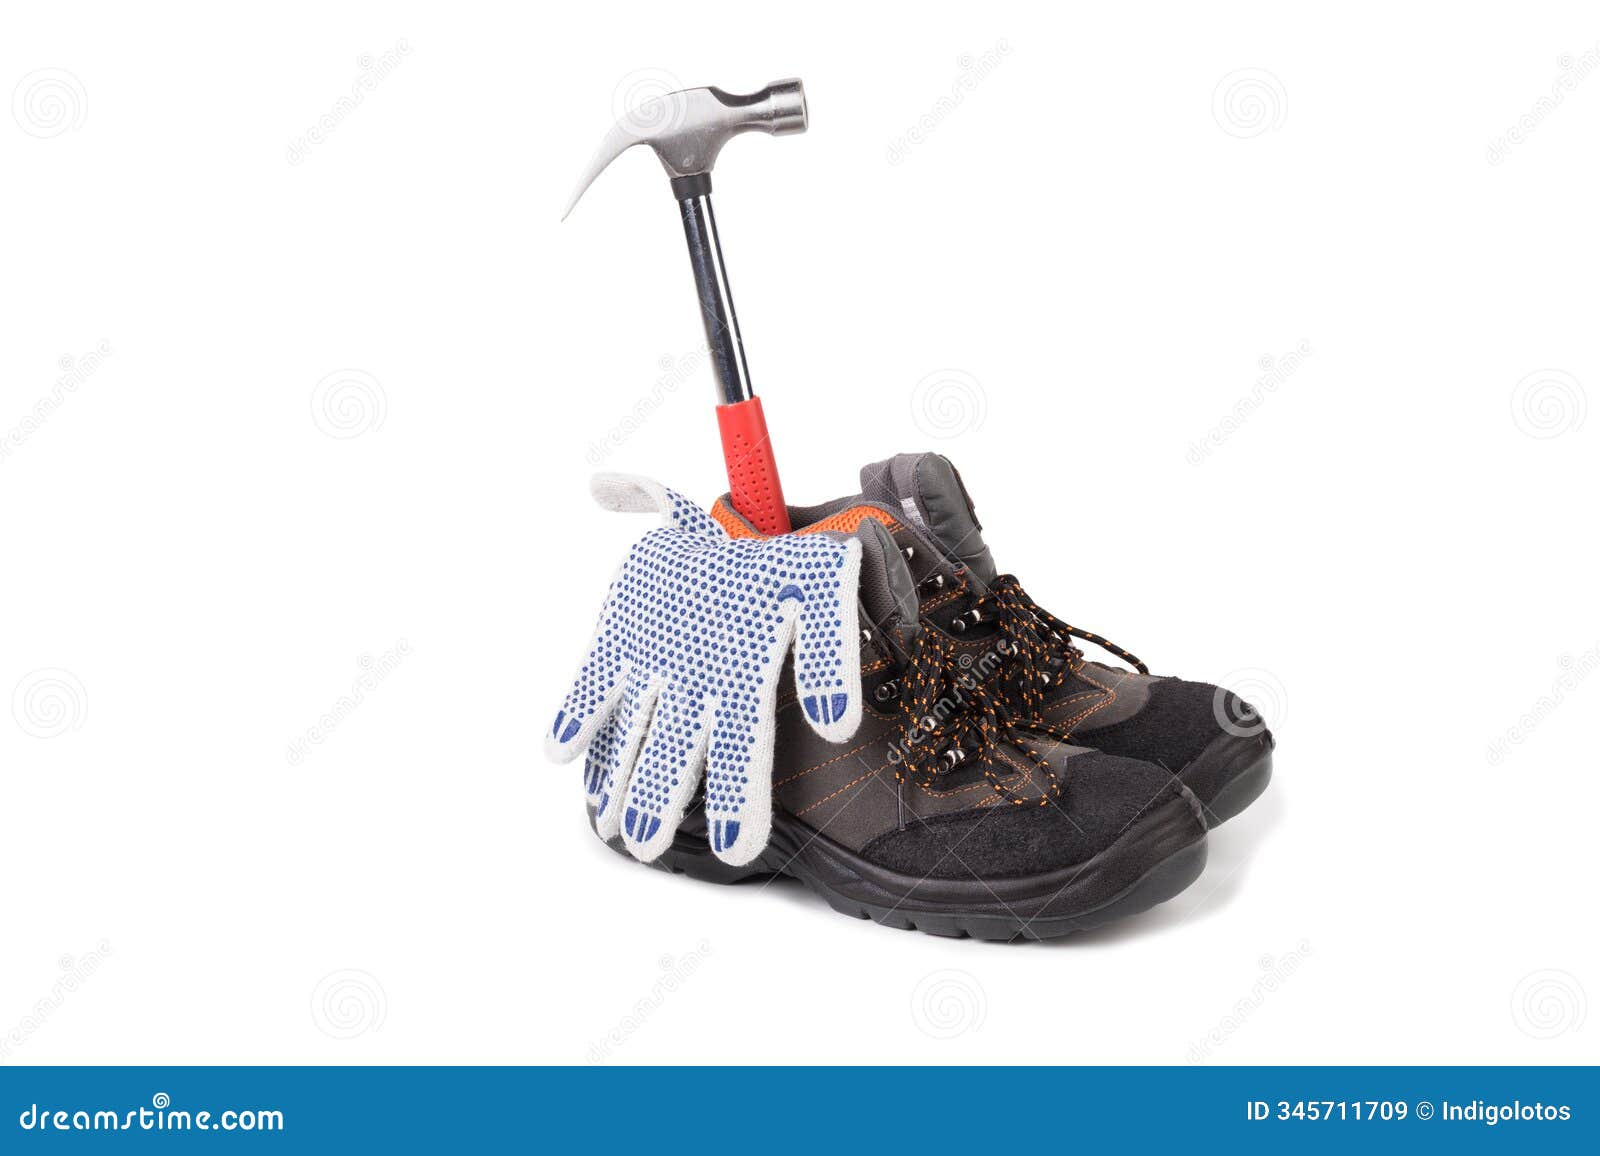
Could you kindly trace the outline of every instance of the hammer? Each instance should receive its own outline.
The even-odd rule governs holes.
[[[684,228],[718,392],[717,416],[733,506],[765,535],[788,533],[791,528],[759,398],[753,392],[711,202],[711,170],[722,147],[733,136],[754,130],[781,136],[807,130],[807,111],[802,82],[792,79],[775,82],[755,93],[737,96],[711,86],[674,91],[646,102],[613,125],[582,176],[563,214],[563,221],[592,182],[620,154],[637,143],[651,146],[668,174]]]

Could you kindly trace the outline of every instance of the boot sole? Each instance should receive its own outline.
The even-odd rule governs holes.
[[[1084,863],[1032,876],[988,880],[919,878],[887,871],[782,813],[774,813],[771,843],[758,859],[738,868],[717,859],[704,840],[680,832],[669,849],[649,866],[705,881],[727,884],[754,878],[792,876],[823,897],[834,910],[891,927],[949,937],[969,937],[983,940],[1052,939],[1142,912],[1178,894],[1200,877],[1207,855],[1204,821],[1198,804],[1188,792],[1146,811],[1116,842]],[[631,859],[620,837],[606,844]]]
[[[1196,791],[1209,829],[1213,829],[1241,812],[1264,793],[1271,781],[1273,743],[1270,737],[1222,735],[1214,741],[1183,770],[1178,778],[1193,791],[1195,782],[1203,779],[1208,769],[1233,763],[1234,767],[1223,772],[1220,783],[1208,798]]]

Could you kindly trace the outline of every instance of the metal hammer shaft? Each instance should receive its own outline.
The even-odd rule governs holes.
[[[720,404],[733,404],[749,400],[754,395],[711,202],[709,173],[676,179],[671,183],[678,202],[696,285],[708,350],[712,361]]]

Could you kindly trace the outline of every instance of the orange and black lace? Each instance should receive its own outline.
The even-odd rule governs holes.
[[[903,742],[895,772],[896,779],[933,791],[938,777],[973,759],[994,791],[1012,804],[1047,804],[1061,792],[1062,785],[1053,768],[1018,732],[1028,731],[1066,743],[1067,733],[1039,720],[1023,719],[1007,708],[958,657],[954,645],[936,631],[923,628],[911,644],[911,655],[901,671],[898,704]],[[1037,797],[1023,797],[1007,789],[997,768],[1001,739],[1008,739],[1042,770],[1045,787]]]
[[[1063,622],[1033,601],[1013,574],[999,575],[975,604],[976,620],[991,622],[1002,632],[1004,661],[999,676],[1005,701],[1025,720],[1036,718],[1043,707],[1045,696],[1063,666],[1075,669],[1084,655],[1069,640],[1074,637],[1095,644],[1133,666],[1142,674],[1149,674],[1148,667],[1136,656],[1099,635]]]

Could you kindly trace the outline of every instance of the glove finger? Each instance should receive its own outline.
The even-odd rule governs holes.
[[[670,686],[662,690],[641,751],[628,782],[626,803],[622,810],[622,833],[625,845],[635,857],[646,863],[655,859],[669,846],[699,783],[709,741],[715,702],[693,699],[682,690]]]
[[[862,714],[858,585],[861,562],[861,545],[853,539],[843,543],[830,542],[831,549],[814,558],[799,584],[803,595],[795,644],[794,669],[797,694],[810,727],[828,741],[841,742],[856,733]]]
[[[662,514],[662,524],[685,532],[718,540],[727,540],[727,533],[709,514],[690,499],[650,479],[634,475],[603,473],[594,475],[591,480],[591,492],[597,503],[607,510],[623,512],[656,512]]]
[[[661,689],[661,680],[630,672],[626,687],[615,715],[616,738],[608,747],[600,774],[599,797],[596,814],[596,832],[604,841],[614,838],[620,833],[622,803],[632,771]]]
[[[628,673],[617,638],[608,627],[616,596],[615,578],[600,614],[587,657],[582,664],[545,740],[546,756],[557,763],[570,762],[589,744],[611,715],[623,691]]]
[[[754,860],[765,848],[770,837],[774,727],[754,728],[754,718],[723,708],[714,717],[705,773],[707,838],[717,858],[739,867]]]
[[[587,751],[584,777],[586,800],[588,804],[598,809],[602,791],[608,779],[608,773],[614,768],[622,737],[616,713],[611,713],[596,731]]]
[[[755,859],[766,847],[771,831],[772,770],[775,741],[779,671],[793,644],[800,615],[799,591],[790,597],[786,590],[777,605],[778,618],[761,667],[749,680],[737,685],[746,695],[729,695],[719,703],[712,719],[712,733],[705,774],[705,807],[709,841],[717,857],[733,865],[743,865]]]

